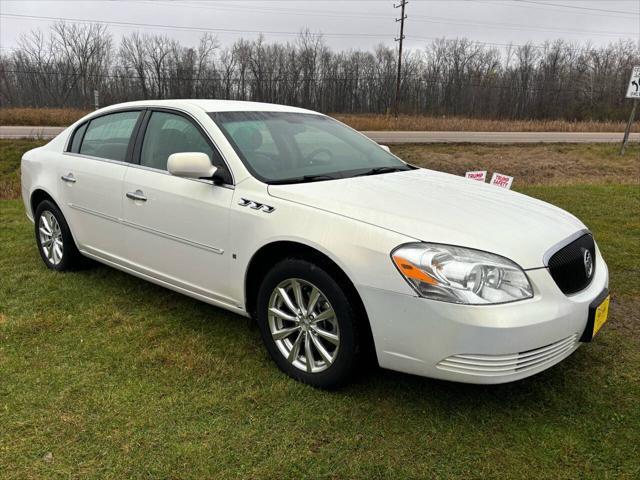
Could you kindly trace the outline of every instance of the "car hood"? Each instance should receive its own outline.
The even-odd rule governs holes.
[[[547,203],[509,190],[461,177],[425,169],[320,182],[269,186],[269,193],[274,197],[310,206],[400,233],[418,240],[463,246],[499,254],[511,259],[525,269],[543,267],[543,256],[553,246],[585,227],[577,218],[561,209]]]

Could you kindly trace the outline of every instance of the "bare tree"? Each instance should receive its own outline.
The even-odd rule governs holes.
[[[147,53],[145,43],[145,39],[137,31],[123,38],[120,48],[119,56],[124,73],[127,74],[132,71],[135,72],[137,84],[140,90],[141,97],[145,99],[149,98],[149,92],[147,82],[146,68],[147,64]]]
[[[0,100],[3,106],[73,106],[87,108],[91,102],[91,90],[99,89],[105,101],[111,103],[142,98],[199,97],[265,101],[303,106],[328,112],[388,112],[393,96],[397,60],[393,48],[381,44],[372,50],[331,51],[320,35],[304,29],[293,44],[269,42],[262,36],[253,41],[242,39],[222,50],[215,37],[205,33],[195,47],[185,46],[163,35],[131,33],[123,38],[116,50],[105,26],[57,23],[47,35],[37,30],[22,37],[14,51],[0,55]],[[402,113],[505,118],[623,119],[626,114],[622,95],[631,66],[640,61],[639,46],[632,40],[616,42],[604,47],[555,41],[539,45],[508,46],[503,50],[463,38],[434,40],[423,49],[403,52]]]

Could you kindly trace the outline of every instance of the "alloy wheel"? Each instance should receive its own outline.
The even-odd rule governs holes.
[[[49,211],[45,209],[40,216],[38,224],[40,244],[47,260],[54,265],[58,265],[62,261],[63,255],[63,240],[61,228],[55,216]]]
[[[340,341],[340,336],[337,317],[333,308],[327,298],[319,288],[305,280],[293,278],[282,281],[273,291],[270,297],[268,309],[268,324],[273,339],[280,353],[295,367],[308,373],[316,373],[324,371],[332,365],[337,357]]]

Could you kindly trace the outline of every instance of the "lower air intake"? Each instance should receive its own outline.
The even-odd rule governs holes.
[[[467,354],[461,355],[454,355],[443,360],[436,366],[440,369],[453,372],[478,376],[502,376],[520,373],[536,369],[560,359],[567,355],[578,347],[578,333],[571,336],[548,345],[535,349],[517,353],[501,355]]]

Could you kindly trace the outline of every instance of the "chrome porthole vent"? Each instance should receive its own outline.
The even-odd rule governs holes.
[[[275,211],[275,207],[244,198],[241,198],[237,204],[244,207],[248,207],[255,210],[259,210],[265,213],[271,213]]]

